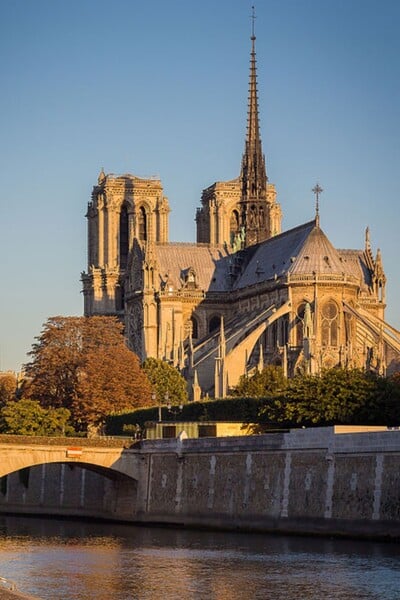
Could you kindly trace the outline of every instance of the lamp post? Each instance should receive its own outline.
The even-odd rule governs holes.
[[[175,418],[182,410],[184,405],[180,404],[178,408],[174,409],[169,401],[168,391],[165,395],[165,398],[167,406],[168,412],[172,414]]]

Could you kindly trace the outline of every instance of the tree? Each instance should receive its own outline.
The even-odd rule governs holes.
[[[71,411],[73,420],[77,429],[86,429],[89,424],[100,425],[108,413],[149,405],[151,401],[151,392],[149,383],[145,374],[141,369],[137,356],[126,347],[123,335],[123,325],[114,317],[58,317],[48,319],[29,354],[32,360],[26,366],[26,375],[29,382],[24,390],[26,396],[39,400],[43,407],[64,407]]]
[[[164,361],[150,357],[145,360],[143,364],[143,368],[151,384],[153,391],[156,395],[155,403],[163,405],[166,401],[166,394],[168,395],[168,399],[171,404],[179,404],[187,402],[187,385],[185,380],[173,366]]]
[[[151,405],[151,392],[150,385],[145,373],[141,368],[137,356],[122,343],[114,347],[112,352],[106,352],[95,349],[88,351],[80,374],[76,396],[73,401],[71,407],[75,418],[84,423],[95,425],[99,425],[104,422],[106,415]]]
[[[15,398],[16,394],[17,386],[17,380],[16,375],[12,372],[0,372],[0,406]]]
[[[285,390],[287,385],[287,380],[284,375],[282,367],[267,364],[261,372],[257,370],[253,375],[249,377],[245,375],[241,376],[238,384],[233,391],[233,395],[237,396],[246,397],[261,398],[274,396],[279,394]]]
[[[374,373],[355,369],[334,368],[329,370],[325,370],[319,375],[299,375],[290,380],[284,396],[265,405],[260,412],[260,423],[278,423],[288,425],[368,424],[397,424],[400,416],[399,407],[399,393],[395,383]]]
[[[18,401],[9,401],[0,411],[0,429],[1,433],[18,435],[31,435],[44,436],[65,435],[73,433],[73,428],[70,426],[69,421],[71,415],[70,411],[64,408],[43,408],[38,401],[26,399],[22,399]]]

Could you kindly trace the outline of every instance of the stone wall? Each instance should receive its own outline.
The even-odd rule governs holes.
[[[350,535],[395,538],[400,537],[400,431],[390,431],[338,434],[333,428],[317,428],[249,437],[158,440],[142,442],[134,456],[140,463],[138,482],[126,477],[107,479],[101,474],[75,466],[61,464],[32,467],[27,478],[27,470],[9,475],[5,486],[4,479],[0,480],[0,511],[37,512],[102,517],[129,521],[254,530],[339,535]]]

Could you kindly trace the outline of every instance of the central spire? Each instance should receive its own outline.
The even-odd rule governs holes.
[[[254,7],[252,7],[253,11],[252,16],[252,25],[250,67],[248,107],[247,130],[244,153],[242,159],[241,178],[243,199],[247,199],[265,197],[267,178],[265,164],[265,159],[262,150],[259,123],[257,84],[256,61],[254,21],[255,20]]]
[[[265,205],[267,197],[267,176],[260,134],[258,104],[256,59],[254,22],[255,18],[254,7],[252,7],[252,25],[249,86],[247,128],[244,152],[242,162],[240,179],[241,185],[241,217],[242,225],[246,231],[246,245],[251,245],[269,236],[265,230],[266,225],[264,218]]]

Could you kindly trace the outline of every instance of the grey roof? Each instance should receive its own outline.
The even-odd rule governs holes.
[[[271,238],[261,243],[234,254],[229,254],[228,249],[221,246],[211,246],[206,244],[176,243],[156,244],[154,248],[161,279],[178,291],[184,287],[185,275],[191,267],[195,274],[196,288],[204,291],[219,292],[240,289],[266,281],[284,277],[288,274],[295,276],[319,274],[319,275],[350,276],[357,279],[361,287],[365,289],[370,285],[371,276],[362,250],[335,249],[323,231],[313,220]],[[240,274],[235,277],[235,272]]]
[[[362,286],[368,285],[370,281],[370,274],[366,264],[362,250],[336,250],[320,227],[313,220],[293,229],[289,230],[262,243],[255,247],[241,276],[236,281],[233,287],[237,289],[256,284],[266,280],[270,280],[288,275],[312,275],[316,273],[320,275],[349,276],[356,277]]]
[[[235,283],[234,288],[241,288],[284,275],[287,273],[315,225],[315,221],[311,221],[273,237],[253,248],[249,248],[248,251],[254,251],[244,271]]]
[[[154,247],[155,256],[157,260],[159,272],[164,281],[168,280],[168,284],[179,291],[183,286],[184,276],[188,269],[192,268],[195,274],[196,285],[198,289],[206,291],[208,290],[225,291],[229,288],[228,267],[228,263],[225,259],[228,254],[225,248],[217,246],[210,246],[206,244],[176,243],[168,243],[164,244],[156,244]]]

